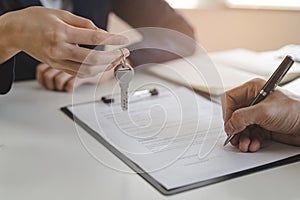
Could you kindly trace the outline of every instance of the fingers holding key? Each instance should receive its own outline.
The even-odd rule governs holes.
[[[66,51],[67,55],[66,60],[56,61],[52,61],[51,66],[57,69],[63,70],[67,70],[81,73],[87,76],[96,76],[99,72],[103,72],[109,70],[118,63],[120,62],[122,57],[128,57],[130,53],[128,49],[123,48],[124,55],[123,56],[119,49],[114,50],[110,51],[103,51],[93,50],[77,46],[78,45],[69,45]],[[57,53],[57,54],[59,58],[60,53]],[[91,70],[87,69],[91,66]]]
[[[129,43],[129,39],[126,37],[122,35],[110,33],[106,31],[99,29],[96,30],[92,29],[81,28],[72,26],[69,26],[66,30],[66,35],[68,35],[67,42],[71,44],[75,44],[94,45],[124,45],[128,43]],[[81,37],[84,35],[86,37]]]
[[[2,57],[6,59],[22,50],[41,62],[59,70],[62,70],[75,76],[82,65],[99,66],[99,70],[84,70],[82,76],[93,76],[100,71],[104,70],[120,57],[121,53],[117,50],[111,51],[97,51],[82,47],[79,45],[123,45],[128,44],[129,40],[126,36],[110,33],[104,30],[97,28],[95,24],[91,21],[66,11],[45,8],[32,6],[28,8],[7,13],[3,17],[4,24],[14,24],[14,26],[8,26],[8,33],[14,32],[18,33],[21,29],[23,34],[19,34],[18,37],[8,37],[10,46],[9,52]],[[47,87],[52,88],[53,84],[47,82]],[[53,76],[54,71],[49,71],[49,76]],[[129,55],[128,49],[125,56]]]
[[[112,68],[112,64],[120,60],[121,57],[128,57],[130,53],[128,49],[123,48],[123,54],[117,49],[109,51],[102,51],[94,49],[90,49],[79,45],[79,44],[92,45],[101,45],[105,44],[114,45],[120,45],[128,43],[128,39],[124,36],[110,33],[99,29],[97,30],[75,27],[70,26],[70,27],[66,29],[66,35],[69,37],[65,37],[66,43],[60,43],[53,47],[49,49],[50,58],[47,63],[51,66],[57,69],[70,72],[72,71],[71,75],[76,75],[72,72],[77,72],[78,77],[89,77],[94,76],[101,72],[108,70]],[[83,34],[86,37],[82,37]]]
[[[79,62],[80,62],[87,65],[97,66],[100,65],[100,66],[105,65],[107,66],[121,59],[123,56],[120,51],[119,49],[111,50],[113,51],[104,51],[90,50],[85,48],[79,47],[76,48],[70,51],[72,51],[69,56],[76,57],[76,59],[72,61]],[[130,56],[128,55],[130,54],[128,49],[124,48],[124,56],[126,57]]]

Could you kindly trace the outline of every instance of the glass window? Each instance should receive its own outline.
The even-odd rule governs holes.
[[[225,0],[226,4],[230,7],[243,8],[256,8],[275,9],[284,9],[299,10],[300,8],[300,0]]]
[[[221,1],[223,3],[224,0],[165,0],[174,8],[189,8],[187,9],[196,8],[204,8],[213,7],[220,4]]]
[[[229,7],[236,8],[250,8],[277,9],[283,9],[296,10],[300,10],[300,0],[165,0],[174,8],[201,8],[218,7],[226,5]]]

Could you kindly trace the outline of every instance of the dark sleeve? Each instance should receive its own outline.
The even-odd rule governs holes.
[[[14,73],[15,59],[14,57],[4,63],[0,64],[0,94],[4,94],[8,93],[12,86],[12,85],[14,78]],[[3,13],[3,10],[1,4],[0,7],[0,17]]]
[[[4,64],[6,65],[4,66],[0,65],[0,72],[1,80],[0,78],[1,84],[4,77],[5,79],[6,83],[15,81],[26,80],[35,79],[36,67],[40,62],[23,52],[20,52]],[[17,10],[23,9],[24,7],[35,6],[40,6],[40,2],[37,0],[24,1],[14,0],[4,1],[0,0],[0,16],[5,13]],[[8,62],[11,66],[9,70]],[[8,78],[13,79],[8,81]]]
[[[14,73],[15,61],[15,57],[13,57],[13,58],[9,60],[2,64],[0,64],[0,94],[5,94],[9,92],[12,86],[12,85],[14,78]]]
[[[130,60],[136,65],[140,65],[146,63],[154,63],[167,61],[179,57],[190,55],[194,52],[195,46],[193,28],[188,24],[186,20],[173,9],[163,0],[112,0],[112,11],[121,18],[133,27],[138,29],[143,37],[142,41],[128,47],[131,51]],[[143,28],[140,27],[160,27],[165,29]]]

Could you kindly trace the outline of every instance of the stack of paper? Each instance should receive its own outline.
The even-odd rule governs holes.
[[[219,95],[227,90],[242,84],[254,78],[262,78],[267,80],[276,69],[282,61],[284,59],[278,57],[277,51],[261,52],[261,53],[243,49],[228,50],[230,51],[217,52],[209,54],[209,57],[200,54],[196,54],[190,57],[172,61],[165,63],[162,65],[155,65],[148,69],[151,73],[175,82],[192,88],[201,91],[214,95]],[[300,75],[300,63],[295,63],[282,81],[281,84],[294,79]]]
[[[239,70],[248,72],[259,75],[268,79],[271,75],[281,63],[283,59],[278,57],[277,51],[257,52],[244,49],[236,49],[228,51],[220,52],[209,54],[212,60],[217,63],[221,63],[227,66],[232,67]],[[282,81],[282,83],[289,81],[294,79],[300,75],[300,64],[295,62],[289,71]]]
[[[298,78],[294,80],[283,86],[283,88],[284,88],[290,91],[291,92],[296,93],[294,94],[300,95],[300,78]]]

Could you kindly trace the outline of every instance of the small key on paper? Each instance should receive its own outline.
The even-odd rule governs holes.
[[[130,81],[133,79],[134,75],[134,71],[132,67],[125,61],[125,57],[123,56],[121,64],[117,65],[114,70],[114,74],[115,78],[119,81],[119,83],[121,91],[121,106],[122,110],[127,110],[128,108],[128,89]],[[122,49],[121,51],[124,56]]]

